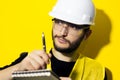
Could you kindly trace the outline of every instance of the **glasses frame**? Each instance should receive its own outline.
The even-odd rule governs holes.
[[[54,18],[51,20],[58,24],[60,23],[65,24],[72,28],[77,29],[75,30],[85,29],[89,28],[90,25],[79,25],[67,22],[56,18]]]

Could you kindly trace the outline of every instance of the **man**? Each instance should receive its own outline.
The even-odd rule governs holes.
[[[53,23],[52,36],[54,48],[53,47],[48,55],[44,50],[35,51],[31,52],[28,56],[27,53],[23,53],[19,59],[18,59],[10,65],[3,67],[6,69],[1,70],[1,73],[4,73],[2,74],[0,74],[0,79],[5,80],[11,80],[11,73],[15,71],[33,70],[44,69],[46,68],[46,66],[56,73],[61,79],[62,80],[70,80],[70,78],[73,80],[103,80],[104,78],[104,66],[103,68],[100,64],[93,60],[89,58],[82,55],[79,50],[79,47],[82,41],[87,39],[91,33],[90,27],[93,23],[95,13],[94,6],[91,0],[58,0],[58,2],[50,13],[50,15],[54,18],[52,19]]]

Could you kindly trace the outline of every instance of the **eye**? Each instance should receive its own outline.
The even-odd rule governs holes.
[[[79,30],[80,29],[79,26],[73,24],[69,24],[70,27],[75,30]]]
[[[60,25],[63,23],[61,20],[54,19],[54,22]]]
[[[78,29],[74,26],[71,26],[72,29],[76,30]]]
[[[59,23],[59,21],[57,20],[53,21],[56,23]]]

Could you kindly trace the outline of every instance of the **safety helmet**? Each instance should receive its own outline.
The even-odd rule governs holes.
[[[74,24],[81,25],[85,25],[83,24],[87,25],[91,25],[95,23],[93,22],[94,20],[95,12],[95,8],[91,0],[58,0],[58,1],[54,7],[53,6],[53,10],[48,14],[51,16],[58,19],[69,22]]]

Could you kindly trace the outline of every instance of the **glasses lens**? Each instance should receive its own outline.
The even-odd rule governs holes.
[[[64,28],[63,24],[66,24],[68,28],[67,29],[69,30],[69,34],[73,35],[77,33],[79,32],[77,31],[80,31],[82,29],[88,29],[90,27],[88,25],[84,26],[86,25],[78,25],[74,24],[64,21],[63,21],[55,18],[51,20],[54,21],[56,25],[54,27],[55,30],[60,31]]]

